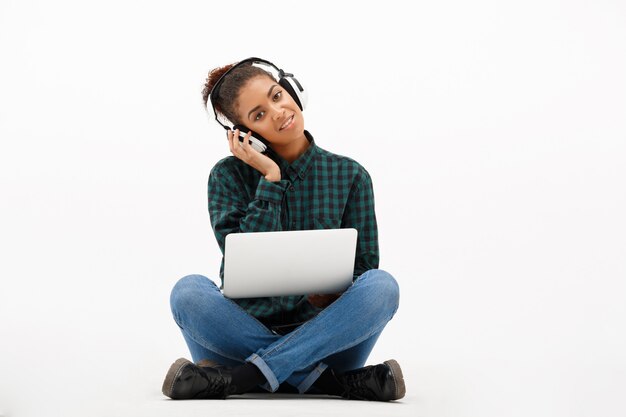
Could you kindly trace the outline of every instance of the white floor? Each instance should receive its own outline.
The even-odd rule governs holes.
[[[518,364],[499,369],[483,365],[474,367],[434,367],[404,366],[408,394],[402,400],[389,403],[351,401],[332,397],[279,394],[253,394],[232,397],[226,400],[182,401],[169,400],[160,393],[161,377],[155,372],[144,375],[119,375],[119,380],[97,380],[97,374],[89,379],[90,370],[86,368],[58,380],[56,387],[50,375],[40,374],[39,386],[35,380],[30,391],[19,390],[10,410],[4,410],[3,417],[24,416],[42,417],[51,416],[75,417],[94,416],[130,416],[134,417],[185,416],[308,416],[335,415],[364,417],[385,415],[406,416],[486,417],[521,416],[545,417],[568,416],[625,416],[626,407],[621,399],[625,388],[623,372],[617,372],[613,369],[558,369],[549,365]],[[68,369],[76,369],[73,364]]]
[[[213,415],[224,416],[305,416],[340,415],[379,416],[385,414],[392,414],[396,416],[415,416],[423,413],[419,412],[415,396],[409,397],[399,402],[385,403],[359,402],[321,396],[310,396],[283,394],[264,395],[260,394],[250,394],[243,396],[233,397],[225,401],[173,401],[157,397],[147,398],[143,401],[132,404],[119,404],[119,408],[115,411],[115,415],[154,416],[166,416],[179,415],[188,417]]]

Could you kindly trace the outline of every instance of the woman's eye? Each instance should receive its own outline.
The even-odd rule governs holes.
[[[282,95],[282,91],[278,91],[275,95],[274,97],[274,101],[276,101],[280,99]]]
[[[263,116],[264,112],[260,112],[256,115],[255,119],[256,121],[260,120]]]

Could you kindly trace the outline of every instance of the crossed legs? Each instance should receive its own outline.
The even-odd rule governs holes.
[[[172,292],[170,300],[174,318],[181,330],[194,360],[208,359],[227,366],[235,366],[244,363],[252,363],[260,370],[267,381],[265,388],[275,392],[283,381],[295,387],[302,393],[306,392],[328,366],[339,373],[363,366],[379,335],[398,308],[399,294],[398,286],[394,278],[384,270],[370,270],[361,275],[343,295],[315,317],[284,336],[275,334],[231,300],[224,297],[217,286],[209,279],[200,275],[189,275],[178,281]]]

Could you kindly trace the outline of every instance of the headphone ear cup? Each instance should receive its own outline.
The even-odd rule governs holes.
[[[267,150],[268,144],[267,140],[257,133],[253,131],[250,137],[251,146],[256,150],[261,153],[263,153]],[[239,129],[240,133],[239,134],[239,139],[242,143],[245,137],[250,130],[242,125],[234,125],[232,129],[234,130]]]
[[[307,92],[298,81],[298,80],[291,76],[283,76],[279,81],[279,83],[290,95],[294,100],[301,110],[304,110],[306,107],[308,99],[308,94]]]

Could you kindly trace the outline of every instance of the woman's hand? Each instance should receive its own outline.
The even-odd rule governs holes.
[[[337,294],[316,294],[308,295],[307,299],[308,299],[309,303],[314,306],[320,308],[325,308],[341,296],[341,292]]]
[[[248,132],[242,143],[239,139],[239,129],[234,131],[230,130],[227,133],[231,153],[236,157],[257,170],[269,181],[277,181],[281,180],[280,168],[278,166],[273,160],[259,152],[250,146],[249,141],[252,132]]]

